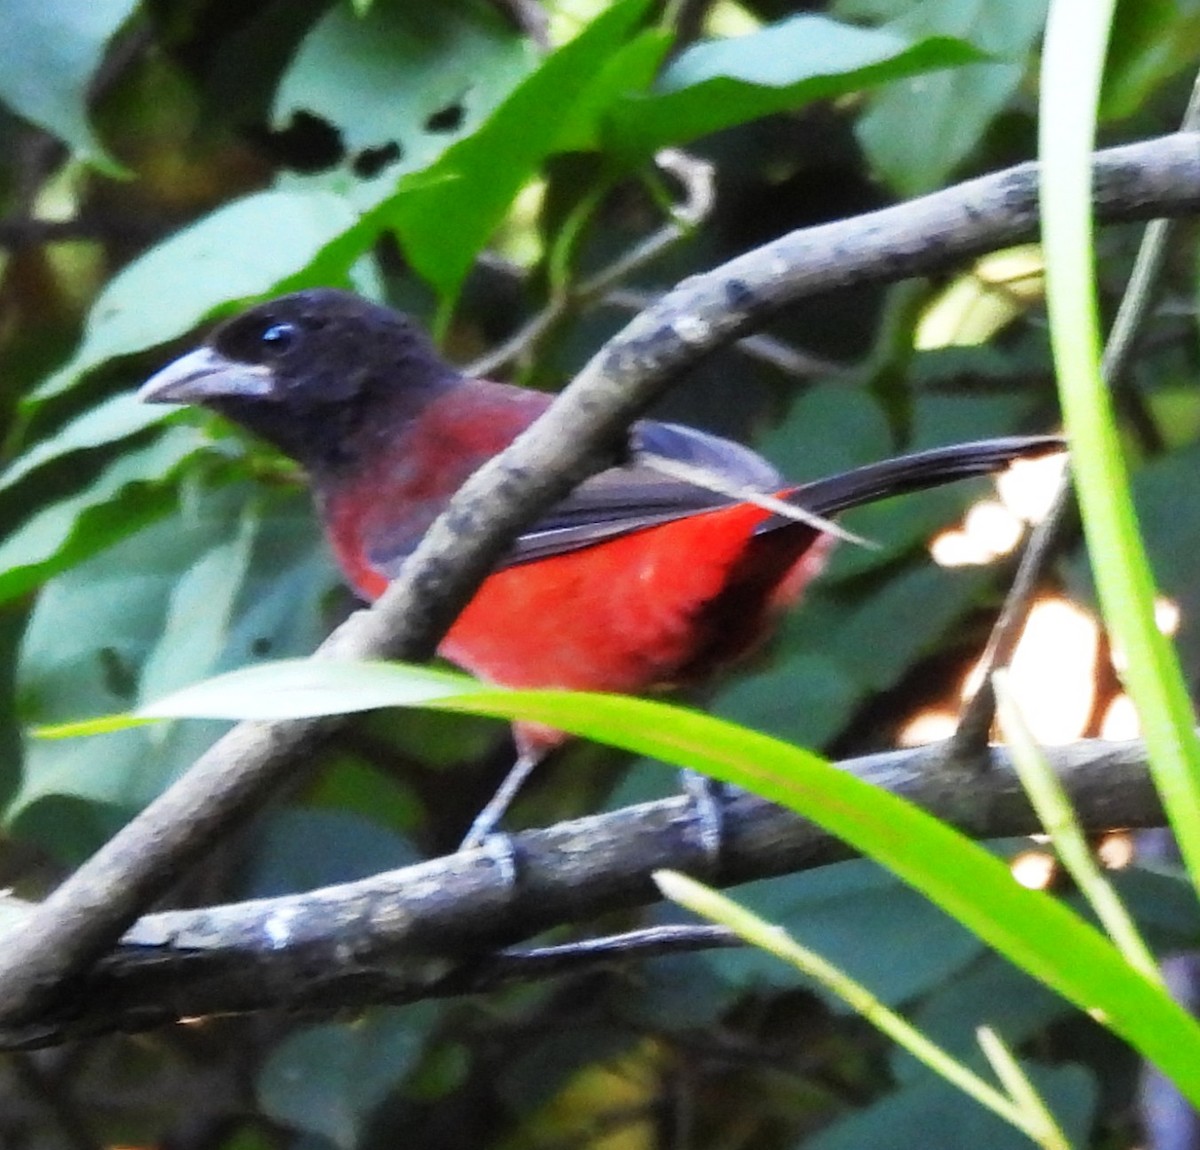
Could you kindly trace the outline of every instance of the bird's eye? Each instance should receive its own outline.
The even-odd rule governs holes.
[[[292,344],[297,334],[295,326],[291,323],[282,322],[272,324],[264,329],[259,336],[259,343],[265,351],[272,355],[279,355],[288,349]]]

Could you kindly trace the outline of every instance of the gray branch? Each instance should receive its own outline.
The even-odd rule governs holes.
[[[801,297],[853,284],[888,282],[945,269],[973,256],[1034,235],[1037,227],[1037,167],[1028,163],[894,208],[790,234],[703,275],[689,278],[636,318],[600,351],[542,419],[505,452],[472,476],[372,611],[355,614],[326,641],[317,656],[426,658],[512,537],[582,478],[622,454],[626,428],[684,369]],[[54,1002],[55,993],[68,979],[77,978],[110,949],[141,912],[203,854],[216,835],[244,822],[343,720],[335,717],[301,722],[242,724],[216,743],[181,780],[144,810],[46,899],[21,931],[6,937],[0,963],[0,1025],[31,1021]],[[1108,222],[1188,214],[1200,206],[1200,136],[1179,134],[1097,155],[1094,200],[1099,218]],[[470,867],[481,881],[490,881],[492,868],[479,858]]]
[[[505,883],[482,848],[306,893],[221,906],[145,915],[74,988],[70,999],[33,1021],[0,1027],[0,1048],[36,1047],[76,1037],[168,1025],[182,1018],[272,1009],[314,1014],[486,990],[660,953],[732,944],[729,934],[707,927],[651,930],[569,946],[522,950],[512,945],[552,926],[591,920],[602,913],[645,905],[658,897],[649,876],[659,868],[691,870],[723,885],[819,867],[854,856],[850,849],[826,832],[751,794],[737,793],[726,802],[721,872],[713,876],[695,837],[691,801],[681,796],[514,836],[521,881]],[[880,754],[842,763],[841,768],[918,803],[977,839],[1032,833],[1041,829],[1020,787],[1006,750],[994,747],[976,762],[948,764],[944,746]],[[1142,744],[1087,741],[1046,752],[1089,830],[1160,823],[1161,807],[1146,770]]]

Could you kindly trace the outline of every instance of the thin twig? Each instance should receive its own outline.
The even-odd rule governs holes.
[[[501,344],[465,368],[468,374],[485,376],[508,364],[536,346],[545,335],[567,315],[602,297],[613,286],[666,251],[711,214],[714,201],[714,176],[712,166],[676,149],[665,149],[656,156],[656,164],[676,176],[685,191],[683,200],[672,207],[672,219],[587,280],[555,295],[544,308]]]

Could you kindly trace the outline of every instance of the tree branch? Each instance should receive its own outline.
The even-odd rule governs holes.
[[[316,891],[228,905],[145,915],[124,937],[119,946],[72,986],[73,994],[38,1019],[0,1028],[0,1048],[36,1047],[86,1035],[164,1026],[183,1018],[271,1009],[321,1013],[481,991],[671,951],[732,944],[728,934],[708,930],[651,930],[561,947],[515,950],[511,944],[551,927],[658,900],[650,875],[656,869],[710,868],[708,857],[698,857],[690,799],[679,796],[514,836],[522,877],[516,888],[501,879],[481,848]],[[1004,748],[986,750],[969,766],[948,764],[944,745],[844,761],[840,767],[915,802],[979,839],[1040,831]],[[725,885],[822,866],[854,856],[850,849],[825,831],[747,792],[728,799],[719,883]],[[1046,751],[1089,830],[1160,823],[1161,807],[1145,766],[1143,744],[1090,741]]]
[[[1036,232],[1037,166],[1026,164],[900,206],[787,235],[706,274],[688,279],[635,319],[600,351],[534,428],[469,479],[373,610],[355,614],[321,646],[319,657],[425,659],[513,536],[577,482],[621,454],[625,428],[687,367],[802,296],[859,283],[888,282],[938,270]],[[151,901],[168,888],[220,833],[246,820],[293,769],[345,721],[337,717],[289,723],[242,724],[216,743],[183,778],[144,810],[46,899],[23,930],[7,937],[0,963],[0,1024],[30,1019],[51,1000],[56,989],[96,961]],[[1094,195],[1098,217],[1109,222],[1188,213],[1200,206],[1200,136],[1179,134],[1098,154]],[[492,866],[476,857],[472,868],[490,875]]]

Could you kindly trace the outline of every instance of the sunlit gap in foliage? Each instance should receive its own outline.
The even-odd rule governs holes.
[[[1012,857],[1010,866],[1014,879],[1021,885],[1029,889],[1049,889],[1057,882],[1062,872],[1060,864],[1049,845],[1048,835],[1030,835],[1031,846]],[[1095,856],[1103,870],[1114,871],[1124,870],[1133,864],[1136,858],[1136,843],[1133,834],[1126,830],[1118,829],[1105,833],[1093,842]]]
[[[1060,596],[1042,598],[1033,608],[1013,660],[1012,680],[1031,728],[1040,742],[1049,745],[1070,742],[1092,732],[1109,739],[1138,738],[1137,716],[1128,698],[1120,693],[1107,702],[1099,727],[1089,727],[1096,704],[1099,627],[1090,612]],[[1064,456],[1020,461],[996,478],[997,497],[981,499],[966,512],[961,525],[941,533],[929,546],[935,562],[947,567],[989,564],[1013,552],[1024,537],[1026,524],[1038,523],[1048,512],[1062,473]],[[978,664],[966,677],[958,697],[927,708],[912,716],[898,732],[898,742],[909,747],[948,738],[955,730],[959,703],[977,689],[980,670]],[[1172,600],[1161,597],[1155,606],[1159,627],[1165,634],[1174,635],[1180,626],[1180,607]],[[1113,657],[1119,671],[1119,653]]]
[[[1128,740],[1140,737],[1141,729],[1136,710],[1129,696],[1122,692],[1115,695],[1109,702],[1098,731],[1100,737],[1112,740]],[[1155,602],[1155,618],[1160,631],[1167,636],[1174,636],[1178,632],[1181,621],[1181,610],[1177,602],[1161,595]],[[1119,651],[1113,651],[1114,665],[1119,672],[1122,665]]]
[[[969,271],[955,278],[926,308],[914,335],[914,346],[919,350],[978,346],[986,343],[1033,307],[1041,305],[1044,295],[1044,265],[1039,244],[1026,244],[988,254],[980,259]]]
[[[1082,734],[1093,703],[1098,630],[1091,618],[1064,599],[1046,599],[1034,606],[1014,658],[1013,681],[1027,719],[1040,742],[1068,742]],[[1025,537],[1026,527],[1045,518],[1061,478],[1065,457],[1056,455],[1037,460],[1023,460],[996,478],[996,497],[980,499],[969,508],[960,525],[943,532],[930,544],[930,555],[940,567],[977,567],[1012,554]],[[960,702],[978,688],[979,665],[967,675],[957,698],[919,711],[899,731],[897,741],[909,748],[953,736]]]
[[[968,511],[961,526],[944,531],[935,538],[930,546],[931,555],[940,566],[949,567],[986,564],[1012,552],[1023,538],[1026,525],[1040,522],[1048,511],[1065,464],[1065,456],[1053,455],[1037,459],[1019,461],[996,478],[997,497],[979,500]]]
[[[1091,614],[1063,597],[1045,597],[1034,604],[1011,661],[1011,682],[1027,722],[1036,739],[1044,745],[1069,743],[1084,735],[1095,705],[1100,629]],[[964,678],[956,700],[918,712],[898,732],[898,743],[907,746],[921,745],[952,735],[957,721],[958,705],[976,691],[984,668],[978,661]]]
[[[1035,602],[1010,664],[1011,683],[1027,725],[1040,745],[1055,745],[1073,742],[1084,734],[1095,705],[1097,660],[1100,642],[1100,627],[1092,614],[1064,597],[1048,596]],[[976,691],[983,668],[977,664],[965,678],[961,696],[966,699]]]
[[[1031,849],[1022,852],[1014,857],[1010,864],[1013,876],[1019,884],[1029,889],[1041,890],[1048,889],[1055,880],[1057,873],[1057,863],[1053,855],[1042,849]]]

